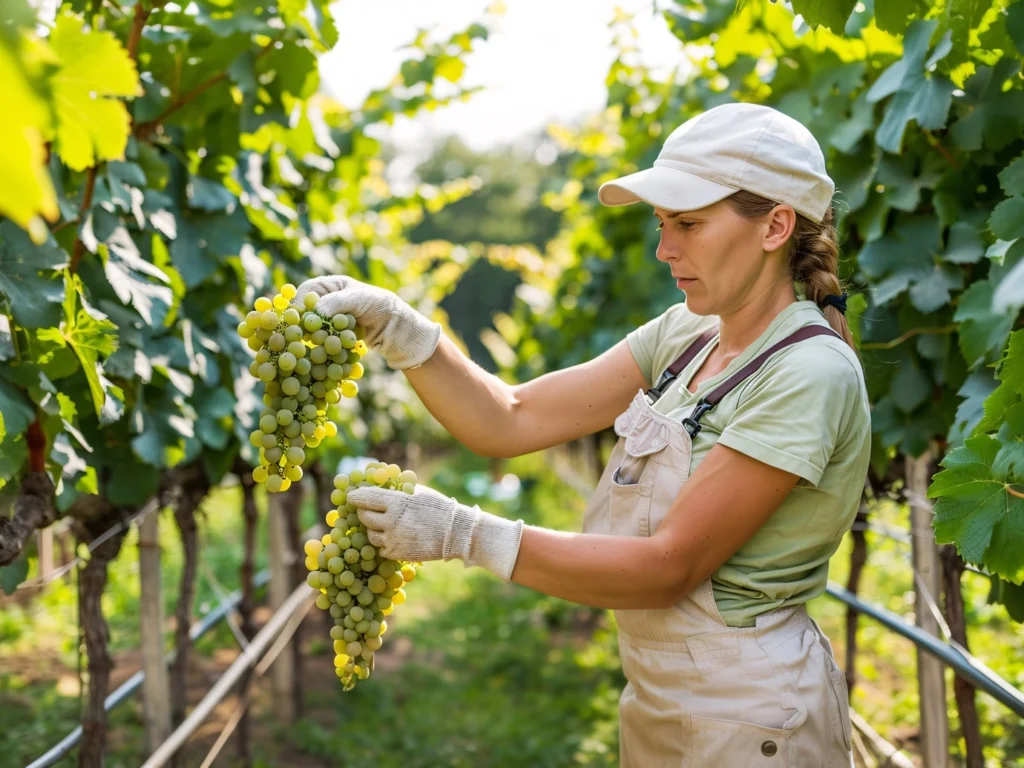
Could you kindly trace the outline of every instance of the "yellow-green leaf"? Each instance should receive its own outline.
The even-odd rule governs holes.
[[[5,114],[0,123],[0,179],[0,215],[6,216],[28,231],[40,215],[54,221],[58,214],[55,192],[45,166],[44,136],[50,125],[50,115],[43,100],[34,93],[12,50],[0,41],[0,101],[4,106]]]
[[[66,13],[58,17],[51,39],[51,46],[60,61],[60,68],[51,79],[57,122],[57,149],[66,165],[74,170],[84,170],[99,160],[123,159],[130,128],[129,114],[124,104],[112,97],[134,97],[139,91],[139,83],[135,65],[116,37],[110,32],[85,30],[81,18]]]

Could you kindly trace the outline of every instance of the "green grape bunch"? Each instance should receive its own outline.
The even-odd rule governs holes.
[[[357,680],[366,680],[373,669],[375,652],[381,648],[387,628],[386,617],[407,598],[404,585],[416,577],[416,564],[384,559],[369,540],[365,526],[359,520],[355,506],[346,503],[348,488],[374,485],[413,494],[418,477],[411,470],[402,471],[398,465],[372,462],[363,469],[336,475],[331,500],[337,507],[326,514],[326,521],[332,530],[320,539],[311,539],[305,543],[306,566],[309,571],[307,583],[320,593],[315,601],[318,608],[329,611],[335,623],[329,634],[333,641],[335,671],[346,691],[353,688]]]
[[[290,304],[296,296],[296,287],[286,283],[272,299],[260,297],[238,327],[238,333],[256,355],[248,371],[264,385],[263,404],[257,429],[250,434],[250,443],[259,450],[260,466],[253,469],[253,479],[273,493],[284,491],[301,478],[306,448],[316,448],[323,439],[337,435],[337,426],[328,418],[327,408],[345,397],[352,398],[358,395],[357,381],[365,373],[360,359],[367,353],[363,330],[354,316],[340,314],[328,319],[314,311],[319,296],[311,292],[302,297],[301,308]]]

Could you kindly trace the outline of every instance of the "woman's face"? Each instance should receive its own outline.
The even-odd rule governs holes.
[[[795,224],[795,212],[789,206],[779,205],[759,220],[750,220],[739,215],[725,200],[704,208],[685,212],[673,212],[659,208],[653,209],[661,234],[656,257],[668,265],[679,289],[686,293],[687,306],[698,315],[725,315],[737,311],[753,299],[776,286],[780,280],[789,280],[783,247]]]

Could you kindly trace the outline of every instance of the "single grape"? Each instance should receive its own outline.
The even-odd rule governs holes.
[[[283,352],[278,359],[278,366],[280,370],[286,373],[292,372],[296,368],[297,358],[291,352]]]
[[[272,493],[276,493],[282,491],[283,478],[277,474],[272,474],[267,477],[266,484],[267,490]]]
[[[263,313],[261,320],[260,326],[262,330],[272,331],[277,327],[279,320],[277,313],[272,308]]]

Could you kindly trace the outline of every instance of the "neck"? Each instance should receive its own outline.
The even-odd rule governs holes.
[[[789,283],[784,290],[779,290],[780,286],[775,285],[752,296],[744,303],[734,310],[720,315],[720,329],[718,351],[723,357],[731,359],[739,355],[766,330],[776,316],[797,300],[793,284]]]

